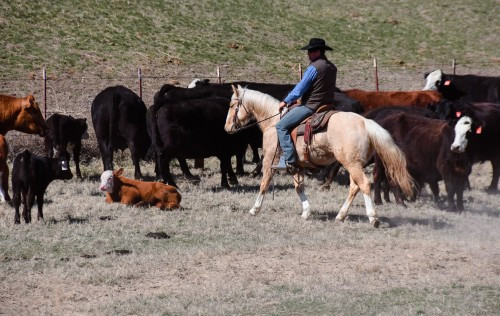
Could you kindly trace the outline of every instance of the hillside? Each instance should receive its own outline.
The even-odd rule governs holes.
[[[475,1],[463,0],[434,0],[421,2],[392,0],[382,1],[328,1],[324,0],[302,1],[246,1],[242,0],[222,1],[56,1],[42,0],[38,1],[3,1],[0,5],[0,27],[3,43],[0,52],[0,78],[7,78],[40,75],[40,69],[46,67],[53,75],[82,73],[93,73],[108,76],[127,74],[140,67],[150,72],[173,67],[194,71],[219,65],[261,72],[283,80],[291,78],[289,70],[297,62],[307,63],[306,57],[296,50],[306,44],[310,37],[323,37],[335,51],[330,55],[341,68],[355,67],[362,61],[369,65],[373,57],[377,57],[382,64],[411,66],[449,64],[453,57],[461,64],[473,64],[475,68],[498,68],[499,55],[498,46],[500,30],[498,1],[492,0]]]

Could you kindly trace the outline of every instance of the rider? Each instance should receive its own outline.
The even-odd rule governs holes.
[[[280,146],[283,152],[278,164],[271,167],[278,170],[287,170],[288,167],[295,167],[297,163],[297,159],[295,149],[290,134],[291,130],[316,111],[321,105],[333,103],[334,97],[334,92],[336,84],[336,78],[337,70],[336,66],[327,59],[324,51],[333,49],[326,45],[324,40],[319,38],[311,38],[308,45],[300,49],[307,50],[310,64],[306,70],[302,79],[279,105],[280,112],[302,96],[301,104],[287,112],[276,125],[277,133]]]

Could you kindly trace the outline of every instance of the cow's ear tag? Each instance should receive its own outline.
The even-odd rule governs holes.
[[[482,132],[482,128],[480,125],[476,130],[476,134],[481,134]]]
[[[444,84],[445,86],[449,86],[451,82],[450,80],[446,80]]]
[[[456,112],[456,117],[459,118],[460,118],[460,117],[462,113],[459,111]]]

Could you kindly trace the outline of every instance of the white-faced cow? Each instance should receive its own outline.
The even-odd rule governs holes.
[[[82,141],[82,139],[88,139],[89,137],[87,130],[86,118],[76,119],[71,116],[63,115],[56,113],[47,119],[48,132],[45,137],[45,145],[46,155],[50,157],[54,157],[54,155],[58,158],[62,151],[66,151],[73,154],[73,158],[75,162],[76,172],[77,177],[80,179],[82,178],[79,164]]]
[[[443,95],[444,99],[452,101],[479,102],[500,103],[500,77],[479,76],[470,74],[466,75],[457,75],[445,74],[439,69],[425,74],[426,84],[423,90],[437,90]]]
[[[146,125],[146,106],[139,96],[124,86],[115,86],[106,88],[96,96],[92,104],[91,110],[92,120],[103,162],[104,170],[113,170],[113,152],[117,150],[124,150],[129,147],[131,154],[133,163],[135,167],[135,171],[134,175],[136,179],[142,178],[139,163],[139,159],[144,159],[151,144]]]
[[[406,158],[408,171],[421,189],[424,183],[428,183],[434,196],[434,200],[438,203],[439,191],[438,181],[444,180],[448,198],[448,207],[449,211],[463,211],[463,196],[464,186],[471,171],[472,162],[466,152],[467,144],[466,134],[472,131],[472,119],[468,117],[461,118],[453,129],[446,121],[428,118],[404,112],[386,112],[390,115],[376,117],[375,121],[390,132],[395,142],[404,153]],[[380,191],[380,185],[382,181],[386,180],[383,163],[375,155],[374,180],[375,204],[381,204]],[[393,186],[394,193],[397,203],[404,204],[399,190]]]
[[[31,153],[27,150],[17,155],[13,163],[12,178],[13,200],[13,205],[15,209],[15,224],[20,224],[20,219],[19,208],[22,200],[23,208],[23,217],[26,223],[31,222],[31,210],[36,196],[38,210],[38,219],[43,219],[43,196],[49,184],[55,179],[68,180],[73,176],[69,167],[69,156],[67,152],[62,152],[59,158],[40,157]]]

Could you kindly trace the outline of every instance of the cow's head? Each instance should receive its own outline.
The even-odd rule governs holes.
[[[114,171],[110,170],[104,171],[100,178],[101,180],[100,187],[99,187],[101,191],[105,191],[109,193],[113,192],[115,177],[121,176],[123,173],[123,168],[119,168],[121,169]]]
[[[188,88],[194,88],[200,86],[206,86],[210,84],[210,80],[208,79],[203,79],[195,78],[188,86]]]
[[[70,155],[66,151],[62,151],[59,156],[57,166],[54,171],[55,171],[56,177],[58,179],[64,180],[68,180],[72,178],[73,176],[69,166]]]
[[[425,73],[426,84],[423,90],[437,90],[440,85],[442,81],[443,75],[442,71],[439,69],[437,69],[433,71],[428,73]]]
[[[463,153],[467,146],[468,142],[467,137],[467,133],[473,130],[473,121],[471,117],[467,116],[462,116],[458,121],[455,126],[454,131],[455,129],[455,137],[451,147],[452,152]]]
[[[28,95],[28,96],[22,99],[20,111],[16,119],[15,129],[22,132],[30,134],[38,134],[43,137],[47,131],[47,126],[37,103],[32,95]]]

